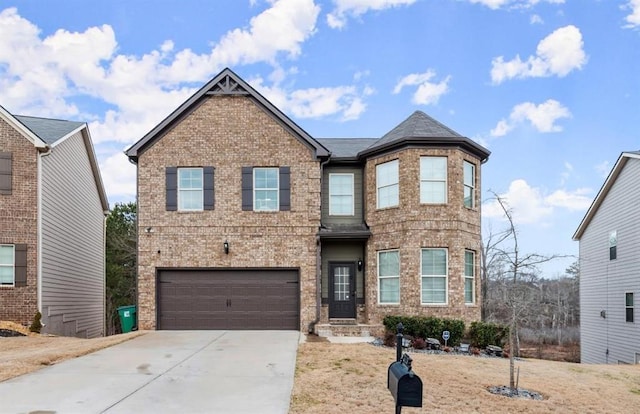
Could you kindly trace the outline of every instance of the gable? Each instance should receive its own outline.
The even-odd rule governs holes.
[[[245,97],[249,99],[262,109],[276,122],[312,151],[313,155],[318,158],[330,156],[328,150],[312,137],[232,71],[227,68],[221,72],[186,101],[146,135],[128,149],[126,153],[130,160],[137,163],[139,155],[152,146],[179,122],[186,117],[200,105],[210,97],[230,96],[235,97]],[[243,118],[229,118],[229,122],[242,122]]]

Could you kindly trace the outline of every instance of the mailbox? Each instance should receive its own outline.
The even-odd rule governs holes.
[[[408,355],[405,354],[401,361],[393,362],[388,369],[388,388],[396,402],[396,407],[408,406],[411,407],[422,407],[422,401],[423,385],[421,379],[410,369],[410,359],[408,366],[405,362]]]

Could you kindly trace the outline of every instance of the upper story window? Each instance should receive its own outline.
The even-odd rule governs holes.
[[[15,249],[14,245],[0,245],[0,286],[14,286],[15,282]]]
[[[609,260],[613,260],[617,258],[617,231],[611,231],[609,235]]]
[[[634,295],[632,292],[629,292],[625,293],[625,302],[626,318],[626,322],[634,322]]]
[[[393,160],[376,166],[377,203],[377,208],[381,208],[394,207],[399,205],[399,160]]]
[[[378,252],[378,302],[381,304],[400,304],[400,260],[399,251],[395,250],[390,251],[382,251]]]
[[[4,194],[9,196],[12,192],[12,153],[8,152],[0,152],[0,195]]]
[[[475,304],[475,265],[474,267],[475,259],[475,253],[469,250],[465,250],[464,284],[465,304]]]
[[[183,211],[198,211],[203,210],[203,203],[204,199],[203,192],[203,172],[202,168],[178,168],[178,210]]]
[[[422,250],[421,265],[422,299],[422,304],[447,304],[447,250],[443,248],[427,248]]]
[[[464,160],[464,206],[468,208],[475,208],[475,165]]]
[[[335,216],[354,216],[354,174],[350,173],[333,173],[329,175],[329,214]]]
[[[253,184],[254,198],[254,211],[277,211],[279,204],[279,168],[253,168],[254,180]]]
[[[420,202],[428,204],[443,204],[447,202],[447,157],[430,157],[425,156],[420,158]]]

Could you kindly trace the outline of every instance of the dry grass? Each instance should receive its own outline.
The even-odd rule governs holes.
[[[0,329],[9,329],[23,333],[28,336],[16,337],[0,337],[0,382],[59,362],[79,356],[88,354],[144,334],[144,332],[137,332],[93,339],[86,339],[40,335],[32,333],[20,325],[0,321]]]
[[[412,354],[414,371],[420,376],[424,384],[422,408],[403,407],[402,413],[551,413],[555,412],[574,413],[637,412],[640,402],[640,367],[628,365],[589,365],[529,359],[515,362],[520,369],[520,387],[541,393],[544,397],[543,401],[521,400],[490,394],[486,387],[509,384],[508,360],[468,356]],[[317,342],[301,344],[298,351],[296,374],[289,413],[371,413],[394,412],[395,404],[386,386],[388,365],[395,359],[395,350],[364,344],[347,345]]]

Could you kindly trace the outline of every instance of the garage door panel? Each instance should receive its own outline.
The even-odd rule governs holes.
[[[161,270],[158,275],[158,329],[299,329],[299,288],[297,271],[251,270]]]

